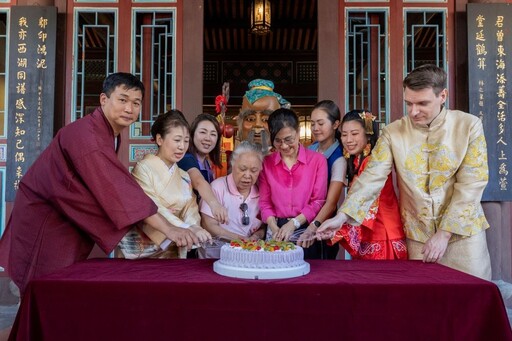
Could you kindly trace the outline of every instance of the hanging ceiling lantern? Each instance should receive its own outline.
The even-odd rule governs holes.
[[[251,6],[251,32],[255,34],[264,35],[270,33],[271,29],[271,5],[270,0],[253,0]]]

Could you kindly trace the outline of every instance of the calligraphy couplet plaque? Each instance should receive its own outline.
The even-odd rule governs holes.
[[[9,34],[9,42],[8,119],[6,175],[6,201],[14,201],[15,196],[20,180],[43,150],[47,147],[53,136],[55,73],[56,42],[57,26],[57,7],[25,6],[12,6],[11,10]]]
[[[512,5],[506,4],[467,4],[468,22],[469,107],[471,113],[480,117],[483,123],[488,149],[489,181],[483,195],[482,201],[512,201],[512,66]]]

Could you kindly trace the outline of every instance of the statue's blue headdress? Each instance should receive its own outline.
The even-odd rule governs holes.
[[[252,104],[259,99],[265,97],[271,96],[276,97],[281,106],[285,108],[290,108],[291,104],[286,100],[279,94],[273,91],[274,87],[274,83],[272,81],[261,79],[255,79],[248,84],[249,90],[245,92],[245,96],[250,103]]]

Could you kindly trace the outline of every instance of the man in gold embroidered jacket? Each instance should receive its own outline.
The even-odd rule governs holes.
[[[487,148],[481,120],[476,116],[444,107],[447,96],[445,71],[433,65],[424,65],[413,70],[404,80],[404,98],[408,115],[390,124],[383,129],[366,169],[354,183],[344,203],[340,208],[337,216],[324,223],[319,230],[319,235],[339,228],[344,220],[353,220],[356,224],[360,224],[381,190],[394,165],[396,170],[400,210],[406,235],[410,259],[421,259],[426,262],[437,262],[486,279],[491,279],[490,260],[484,232],[489,226],[484,214],[480,201],[488,180]]]

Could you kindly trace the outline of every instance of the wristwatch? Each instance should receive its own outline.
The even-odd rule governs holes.
[[[291,221],[293,222],[295,229],[296,229],[300,228],[301,224],[298,219],[294,218],[292,218]]]
[[[313,222],[313,226],[314,224],[317,228],[320,227],[321,224],[322,223],[317,220],[314,220]]]

